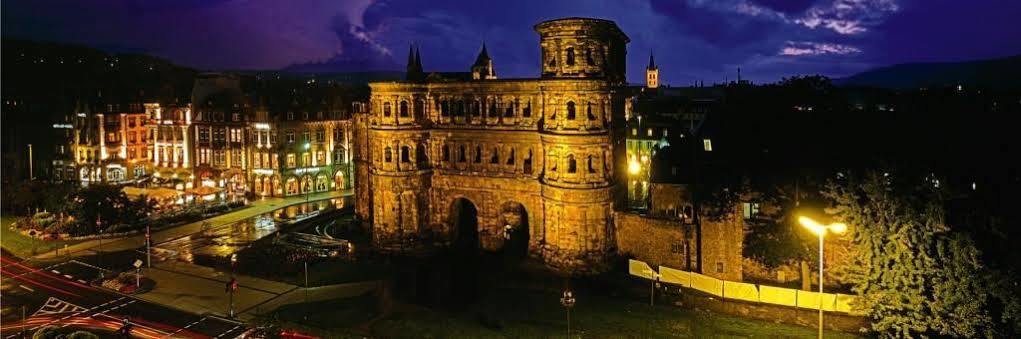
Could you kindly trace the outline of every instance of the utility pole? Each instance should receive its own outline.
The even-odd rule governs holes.
[[[304,294],[306,311],[303,313],[305,313],[303,317],[307,320],[308,308],[308,301],[309,303],[308,296],[308,262],[309,261],[305,260],[304,265],[304,279],[305,281]]]
[[[35,179],[34,175],[33,158],[33,149],[32,144],[28,144],[27,146],[28,150],[28,156],[29,162],[28,164],[30,172],[30,180],[34,180]]]

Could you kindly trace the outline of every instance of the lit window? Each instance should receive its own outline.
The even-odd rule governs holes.
[[[743,206],[743,215],[744,219],[751,219],[757,216],[760,212],[760,204],[752,202],[746,202],[742,204]]]
[[[288,155],[287,153],[287,167],[292,168],[296,167],[296,156],[293,154],[289,153]]]

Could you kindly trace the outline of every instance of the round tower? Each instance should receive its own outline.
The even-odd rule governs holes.
[[[614,158],[611,122],[616,104],[614,89],[625,81],[624,69],[627,38],[613,22],[599,19],[569,18],[540,23],[535,28],[539,35],[543,55],[542,76],[543,114],[540,127],[543,156],[542,195],[544,214],[545,235],[542,256],[547,265],[567,273],[593,273],[605,271],[614,245],[612,222],[614,173]]]
[[[540,36],[542,71],[542,78],[604,78],[615,84],[626,83],[626,45],[630,40],[618,27],[614,22],[602,19],[586,18],[564,18],[539,23],[533,28]]]

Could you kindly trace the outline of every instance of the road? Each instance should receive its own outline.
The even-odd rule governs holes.
[[[89,285],[88,282],[103,274],[108,275],[130,269],[130,262],[137,258],[144,258],[144,236],[138,235],[100,242],[96,240],[83,242],[57,255],[53,252],[39,255],[29,261],[23,261],[4,252],[2,259],[2,325],[0,331],[2,338],[16,338],[25,330],[27,334],[47,325],[68,326],[108,333],[119,329],[127,316],[133,324],[133,337],[150,338],[184,337],[189,338],[234,338],[250,329],[244,324],[205,313],[197,314],[184,311],[172,300],[161,305]],[[168,259],[182,260],[191,255],[215,249],[231,252],[244,245],[276,230],[272,220],[273,216],[287,218],[313,207],[317,209],[326,202],[304,205],[304,199],[288,198],[272,198],[254,202],[249,208],[207,219],[212,226],[210,230],[202,231],[204,221],[153,232],[154,247],[163,247],[179,255]],[[350,201],[350,192],[331,192],[312,196],[311,200],[337,198],[337,208]],[[217,300],[223,291],[217,282],[214,291],[203,291],[201,296],[216,295]],[[157,289],[172,287],[172,282],[163,281],[157,284]]]
[[[62,327],[73,326],[79,328],[106,331],[115,331],[120,328],[126,316],[133,325],[132,336],[142,338],[161,338],[176,337],[199,338],[234,338],[248,330],[247,326],[240,323],[220,318],[187,313],[151,303],[91,286],[85,281],[97,275],[99,268],[76,260],[70,260],[46,267],[38,268],[21,263],[5,254],[2,259],[2,292],[4,299],[1,333],[4,338],[17,338],[23,329],[29,334],[44,326],[51,325]],[[26,319],[22,320],[22,305]]]

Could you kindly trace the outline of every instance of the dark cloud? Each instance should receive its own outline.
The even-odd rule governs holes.
[[[843,76],[877,66],[903,62],[976,59],[1021,54],[1020,3],[1011,1],[891,0],[527,0],[496,2],[448,0],[311,0],[291,3],[272,0],[161,1],[109,0],[89,2],[67,0],[3,1],[3,35],[83,44],[111,49],[152,53],[186,65],[202,68],[252,68],[275,69],[297,64],[319,70],[402,69],[409,43],[420,45],[426,70],[466,71],[485,40],[500,77],[536,76],[538,72],[538,38],[531,27],[540,21],[569,16],[589,16],[615,20],[630,37],[628,73],[631,81],[640,82],[649,52],[655,53],[665,82],[682,86],[700,80],[710,83],[735,78],[738,66],[753,81],[774,81],[783,76],[805,73]]]

